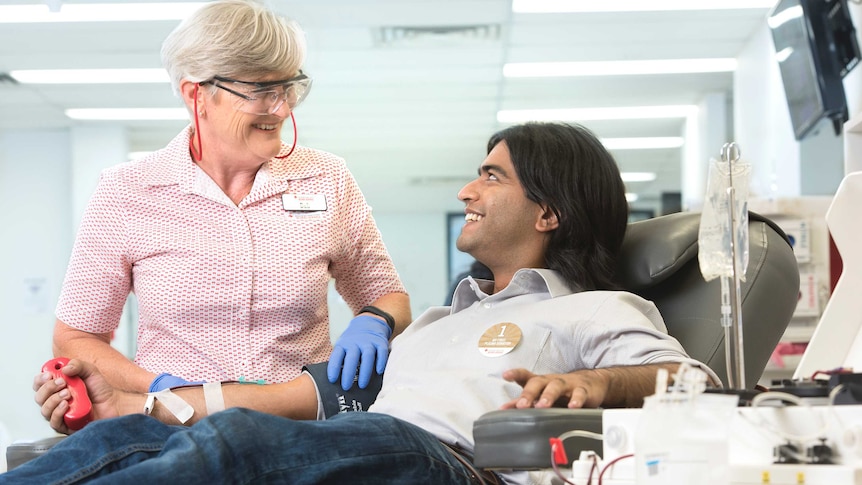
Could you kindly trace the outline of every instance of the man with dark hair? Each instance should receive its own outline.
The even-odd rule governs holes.
[[[668,335],[654,304],[628,293],[613,290],[613,270],[625,231],[627,211],[623,186],[615,161],[588,129],[560,124],[527,124],[506,129],[493,136],[478,176],[457,194],[465,204],[465,223],[456,245],[489,267],[494,281],[465,278],[455,289],[452,306],[430,308],[395,339],[380,392],[368,412],[343,412],[352,398],[341,394],[330,407],[328,381],[312,371],[288,383],[263,386],[223,385],[223,407],[235,408],[206,417],[209,400],[199,387],[174,390],[195,410],[188,428],[161,424],[141,414],[142,407],[165,423],[174,420],[162,395],[135,395],[110,389],[90,364],[74,361],[66,374],[84,377],[99,418],[40,458],[8,473],[8,480],[37,482],[94,479],[134,482],[168,480],[175,482],[398,483],[547,483],[551,474],[519,472],[493,474],[472,468],[472,423],[485,413],[499,408],[637,406],[652,392],[658,368],[673,370],[683,361],[706,368],[688,357],[677,341]],[[62,382],[37,379],[37,400],[54,428],[63,430]],[[108,420],[102,418],[134,414]]]
[[[617,257],[624,238],[628,215],[628,203],[625,198],[625,188],[614,160],[598,139],[584,127],[548,124],[527,124],[507,128],[492,136],[488,144],[488,153],[504,141],[517,177],[528,200],[547,208],[557,225],[547,233],[542,267],[558,271],[570,287],[578,290],[619,289],[613,280]],[[460,251],[470,252],[465,248],[459,246]]]

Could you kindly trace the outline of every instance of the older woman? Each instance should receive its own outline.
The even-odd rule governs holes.
[[[360,387],[385,366],[389,340],[410,322],[409,301],[363,196],[341,157],[297,145],[293,111],[309,92],[312,79],[301,70],[305,56],[304,36],[298,26],[253,1],[224,0],[206,4],[171,33],[162,46],[162,58],[174,88],[189,110],[192,123],[163,148],[142,159],[105,170],[84,214],[60,297],[54,336],[54,354],[93,361],[115,387],[132,391],[156,391],[195,381],[284,382],[298,375],[303,364],[330,360],[329,378],[349,388],[358,369]],[[140,311],[135,364],[108,345],[130,290],[136,294]],[[329,279],[334,277],[337,290],[357,315],[333,348],[329,335],[327,292]],[[279,135],[286,120],[292,121],[293,144],[284,144]]]

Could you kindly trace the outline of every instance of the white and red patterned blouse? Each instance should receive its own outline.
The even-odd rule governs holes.
[[[327,300],[328,281],[335,277],[337,290],[354,311],[386,294],[405,291],[371,215],[371,210],[342,159],[331,154],[298,146],[288,159],[273,159],[260,169],[250,193],[236,206],[189,157],[189,132],[187,128],[164,148],[139,160],[105,170],[84,214],[71,257],[57,309],[57,317],[70,326],[87,332],[106,333],[117,328],[127,295],[134,290],[138,301],[139,315],[136,363],[151,372],[167,372],[191,380],[259,380],[279,383],[297,376],[303,364],[327,360],[331,352]],[[296,204],[283,202],[282,194],[317,198],[310,210],[291,210]]]

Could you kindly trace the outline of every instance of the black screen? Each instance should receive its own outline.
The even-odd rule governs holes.
[[[842,76],[850,69],[838,59],[836,39],[839,27],[852,33],[852,45],[856,44],[854,31],[849,16],[834,15],[835,10],[846,6],[843,0],[781,0],[770,14],[769,21],[794,132],[796,139],[803,139],[822,118],[831,118],[836,125],[836,133],[840,133],[841,124],[848,118]]]

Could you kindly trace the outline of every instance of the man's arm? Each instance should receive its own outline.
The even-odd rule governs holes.
[[[317,418],[318,406],[316,389],[312,380],[308,375],[303,374],[293,380],[285,383],[263,385],[232,383],[222,385],[225,408],[241,407],[296,420],[313,420]],[[194,415],[185,425],[191,425],[208,415],[202,385],[193,387],[172,389],[172,392],[181,398],[194,408]],[[151,415],[168,424],[181,424],[156,398],[154,408]],[[135,394],[133,399],[126,405],[125,414],[141,413],[147,396]]]
[[[157,374],[149,372],[135,364],[110,345],[111,334],[97,334],[78,330],[57,319],[55,325],[53,340],[53,352],[55,357],[63,356],[71,359],[75,358],[85,360],[95,365],[112,387],[121,390],[135,392],[146,392]]]
[[[316,420],[318,409],[317,391],[313,379],[304,374],[291,381],[285,383],[265,385],[233,383],[222,384],[222,390],[225,408],[242,407],[294,419]],[[98,369],[92,364],[73,358],[61,371],[68,376],[78,375],[83,379],[93,406],[93,420],[102,419],[143,412],[147,394],[119,390],[110,385]],[[52,379],[48,376],[39,374],[34,380],[35,400],[41,407],[42,414],[56,431],[67,434],[72,433],[63,422],[63,416],[69,407],[68,401],[70,394],[63,379]],[[201,385],[174,389],[174,393],[194,408],[194,415],[184,424],[191,425],[207,416],[206,400]],[[150,415],[168,424],[181,424],[157,399]]]
[[[556,406],[572,408],[623,407],[641,407],[645,397],[655,393],[656,374],[660,368],[667,369],[672,376],[679,367],[679,363],[662,363],[657,364],[603,368],[577,371],[565,374],[536,375],[524,369],[512,369],[503,373],[504,379],[517,383],[524,388],[519,398],[504,404],[502,409],[527,408],[545,408]]]

